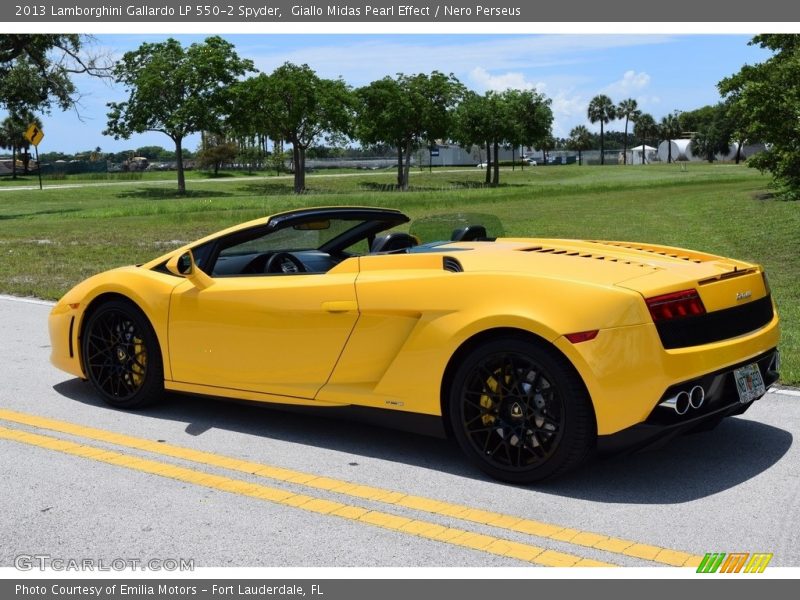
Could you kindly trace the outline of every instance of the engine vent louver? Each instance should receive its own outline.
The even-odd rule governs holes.
[[[455,258],[448,256],[443,256],[443,270],[456,273],[464,271],[463,267],[460,262]]]
[[[610,246],[645,252],[658,255],[688,261],[686,262],[702,263],[703,261],[697,258],[682,254],[672,253],[655,248],[633,244],[606,242],[592,241],[592,243]]]
[[[523,249],[522,251],[543,254],[547,254],[564,256],[591,259],[613,262],[617,262],[623,264],[644,267],[648,265],[616,257],[577,251],[578,250],[569,250],[561,248],[557,248],[538,246]]]

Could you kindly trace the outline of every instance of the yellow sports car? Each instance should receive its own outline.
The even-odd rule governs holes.
[[[390,426],[451,434],[474,464],[495,478],[516,483],[532,482],[573,469],[595,451],[647,447],[682,432],[713,427],[724,417],[743,413],[779,378],[778,319],[765,273],[756,265],[690,250],[628,242],[490,237],[484,225],[465,220],[442,241],[424,242],[401,230],[410,219],[398,211],[378,208],[339,207],[294,210],[235,226],[140,265],[115,269],[89,278],[69,291],[52,310],[49,321],[53,364],[67,372],[91,382],[108,404],[131,409],[159,399],[164,390],[382,415]]]

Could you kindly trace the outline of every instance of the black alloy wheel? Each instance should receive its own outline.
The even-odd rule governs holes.
[[[161,355],[157,340],[150,323],[138,308],[130,302],[114,300],[103,303],[88,318],[82,337],[82,354],[84,369],[89,380],[107,403],[118,408],[137,408],[155,401],[163,394],[163,371]]]
[[[464,360],[454,376],[449,401],[449,414],[452,430],[461,448],[476,465],[494,478],[513,483],[530,483],[558,474],[575,467],[587,458],[594,446],[596,437],[594,417],[589,398],[577,375],[560,355],[542,345],[513,337],[494,340],[475,349]]]

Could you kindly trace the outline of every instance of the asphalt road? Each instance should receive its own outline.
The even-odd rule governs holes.
[[[772,566],[800,566],[800,452],[793,440],[800,432],[800,393],[791,390],[768,394],[742,417],[732,418],[712,432],[684,437],[657,451],[598,461],[568,476],[536,487],[515,487],[491,481],[469,466],[450,442],[333,419],[289,413],[271,408],[174,395],[161,405],[137,412],[118,411],[103,404],[87,385],[50,366],[46,303],[0,297],[3,343],[0,347],[0,478],[0,567],[11,567],[18,555],[46,554],[62,559],[193,559],[196,566],[507,566],[588,564],[592,561],[625,566],[691,565],[707,552],[773,552]]]

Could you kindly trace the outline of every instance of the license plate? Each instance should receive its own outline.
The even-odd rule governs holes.
[[[739,400],[742,404],[746,404],[760,397],[766,393],[766,389],[757,363],[753,363],[735,370],[733,372],[739,396]]]

